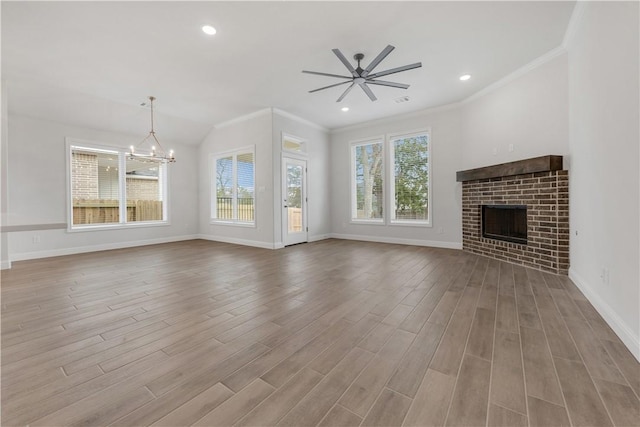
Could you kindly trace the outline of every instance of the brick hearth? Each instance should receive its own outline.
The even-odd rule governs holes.
[[[562,169],[562,159],[558,155],[539,158],[467,171],[458,173],[458,180],[463,182],[462,202],[463,206],[462,222],[463,238],[463,249],[478,254],[558,274],[567,274],[569,263],[569,216],[568,193],[568,171]],[[481,227],[481,215],[482,205],[527,205],[527,244],[512,243],[483,237]],[[491,176],[503,173],[520,173],[506,176]],[[488,176],[482,179],[465,180],[465,178],[483,177]],[[547,162],[547,166],[540,166],[543,159]]]

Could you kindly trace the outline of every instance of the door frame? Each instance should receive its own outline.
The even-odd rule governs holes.
[[[306,156],[302,155],[298,155],[288,152],[282,154],[281,171],[281,191],[280,206],[282,230],[282,241],[284,246],[300,243],[308,242],[308,194],[307,192],[308,186],[307,182],[308,178],[308,160]],[[285,212],[284,204],[287,193],[287,161],[299,162],[303,163],[302,190],[302,209],[303,213],[302,217],[304,238],[303,241],[291,243],[287,242],[288,230],[288,216]]]

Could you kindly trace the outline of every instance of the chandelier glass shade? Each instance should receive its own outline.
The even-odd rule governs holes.
[[[158,163],[172,163],[176,162],[173,150],[165,151],[155,134],[154,125],[154,118],[153,103],[156,98],[153,96],[149,96],[151,113],[151,129],[148,135],[136,146],[130,146],[130,151],[127,155],[128,159]]]

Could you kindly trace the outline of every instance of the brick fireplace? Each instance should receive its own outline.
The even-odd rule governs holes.
[[[458,172],[457,180],[462,182],[462,215],[463,249],[477,254],[558,274],[567,274],[569,263],[569,234],[568,171],[562,169],[562,156],[545,156],[525,160]],[[483,209],[486,217],[488,211],[509,212],[515,209],[526,212],[526,230],[521,230],[518,239],[506,238],[493,234],[483,233]],[[508,221],[513,215],[492,214],[493,230],[497,223]],[[508,224],[498,224],[497,229],[508,230],[512,227]],[[513,227],[522,227],[521,223]]]

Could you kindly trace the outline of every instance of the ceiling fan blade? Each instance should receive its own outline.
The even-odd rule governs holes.
[[[343,93],[337,100],[336,102],[339,102],[343,100],[344,98],[351,90],[356,84],[357,83],[353,82],[352,83]]]
[[[354,68],[351,64],[341,52],[339,49],[332,49],[333,52],[346,67],[351,73],[354,77],[358,77],[358,75]]]
[[[376,97],[371,90],[367,85],[366,82],[362,82],[364,83],[360,83],[359,85],[362,89],[372,101],[376,101],[377,99]]]
[[[334,87],[348,83],[353,82],[350,80],[348,81],[346,81],[331,85],[320,88],[313,90],[309,91],[309,93],[313,93],[318,91]]]
[[[373,80],[367,80],[366,83],[371,84],[386,86],[404,89],[408,89],[410,85],[406,84],[391,82],[387,81]]]
[[[338,75],[334,74],[318,72],[303,70],[302,72],[304,73],[316,75],[326,76],[340,78],[348,79],[352,79],[354,77]]]
[[[422,66],[421,62],[417,62],[419,63],[416,63],[399,67],[376,73],[366,76],[370,79],[387,75],[396,73],[413,69],[418,68]]]
[[[395,47],[391,45],[388,45],[369,65],[365,68],[362,74],[362,77],[366,77],[371,71],[395,49]]]

